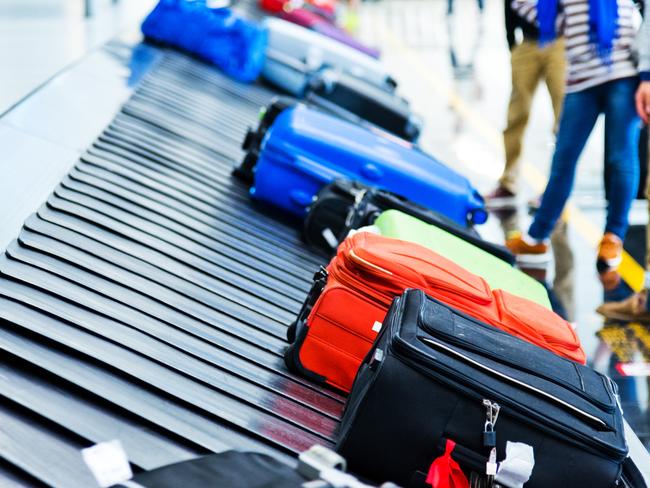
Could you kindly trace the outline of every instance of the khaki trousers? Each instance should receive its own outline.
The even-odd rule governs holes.
[[[564,96],[566,64],[564,50],[564,40],[560,39],[543,48],[539,47],[537,41],[525,41],[513,49],[511,55],[512,83],[512,91],[508,109],[507,126],[503,133],[506,159],[504,172],[498,183],[513,193],[517,193],[518,165],[521,153],[524,134],[529,118],[530,110],[534,95],[539,82],[543,80],[546,84],[551,98],[555,117],[555,131],[558,124]]]

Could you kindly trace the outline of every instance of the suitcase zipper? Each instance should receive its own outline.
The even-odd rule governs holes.
[[[421,351],[407,343],[403,339],[397,338],[391,346],[403,350],[407,357],[402,357],[401,359],[416,368],[424,374],[432,376],[438,380],[448,385],[450,384],[449,376],[443,374],[439,374],[429,369],[424,370],[414,361],[407,358],[411,355],[430,361]],[[592,437],[565,425],[561,424],[566,430],[572,431],[574,437],[591,446],[601,453],[605,451],[618,459],[627,456],[627,450],[621,450],[604,443],[599,442]],[[511,413],[519,417],[522,422],[531,422],[531,416],[534,416],[546,423],[550,424],[557,428],[557,423],[545,416],[535,412],[527,411],[522,413],[516,412],[521,409],[521,405],[510,405],[512,409]],[[481,400],[487,396],[478,393],[471,384],[470,387],[463,390],[468,394]],[[499,397],[498,393],[490,390],[488,397]],[[501,400],[501,405],[509,403]],[[606,426],[604,422],[599,419],[597,420]],[[607,430],[612,431],[614,430],[607,426]]]
[[[364,283],[351,278],[345,273],[336,271],[335,269],[330,269],[329,272],[331,276],[342,284],[359,294],[364,296],[370,301],[384,307],[388,308],[392,302],[391,298],[384,295],[383,298],[379,296],[371,294],[370,292],[364,291],[369,288]]]
[[[563,407],[572,411],[585,419],[589,422],[600,426],[604,430],[611,430],[611,428],[602,420],[555,396],[503,373],[484,365],[477,361],[441,343],[428,338],[421,337],[420,340],[436,348],[440,349],[461,359],[491,374],[516,385],[522,388],[533,392]]]
[[[491,299],[485,299],[472,294],[462,292],[462,290],[457,287],[453,287],[445,286],[443,282],[438,281],[433,285],[434,287],[469,299],[473,301],[479,301],[484,304],[490,303]],[[349,255],[355,263],[369,269],[371,272],[376,271],[390,276],[394,276],[394,273],[372,263],[356,254],[353,249],[350,248]],[[419,286],[415,283],[407,283],[405,288],[410,288]],[[430,285],[428,281],[426,285]]]
[[[489,350],[484,348],[478,347],[474,344],[460,340],[452,335],[433,329],[420,321],[420,326],[433,335],[443,335],[446,341],[486,356],[498,362],[504,362],[504,359],[494,354]],[[590,403],[594,404],[603,410],[611,413],[616,410],[616,405],[609,404],[588,396],[584,390],[580,390],[572,386],[567,386],[559,384],[555,378],[543,376],[543,380],[556,384],[570,390],[574,393]],[[508,362],[511,367],[522,369],[529,374],[534,375],[537,373],[528,370],[524,367],[519,367],[518,365]]]

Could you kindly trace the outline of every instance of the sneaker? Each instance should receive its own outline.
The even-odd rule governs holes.
[[[607,232],[603,237],[598,247],[597,262],[597,269],[600,274],[604,274],[610,271],[615,271],[622,261],[623,243],[621,239],[613,233]]]
[[[647,307],[648,303],[646,291],[642,291],[631,296],[623,301],[617,302],[609,302],[604,304],[597,308],[596,312],[608,319],[626,321],[631,322],[650,323],[650,312]]]
[[[526,238],[522,234],[518,232],[512,234],[506,241],[506,246],[516,257],[518,262],[524,267],[529,268],[536,265],[546,265],[550,261],[549,246],[546,242],[536,242]]]
[[[499,209],[516,208],[516,194],[515,194],[501,185],[490,193],[484,196],[485,202],[488,209]]]

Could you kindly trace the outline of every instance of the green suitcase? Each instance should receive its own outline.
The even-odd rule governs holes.
[[[548,295],[543,285],[519,270],[481,249],[435,226],[424,222],[412,216],[396,210],[388,210],[381,213],[374,223],[383,236],[413,242],[424,246],[455,262],[466,269],[484,278],[493,289],[502,289],[516,295],[533,301],[550,309],[551,306]]]

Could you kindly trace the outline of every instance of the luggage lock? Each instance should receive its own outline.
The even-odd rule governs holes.
[[[483,405],[486,409],[486,419],[483,432],[483,444],[485,448],[489,449],[489,457],[486,466],[485,474],[487,478],[487,486],[490,488],[494,485],[494,478],[497,473],[496,433],[494,429],[499,416],[500,408],[499,404],[488,399],[483,399]]]

